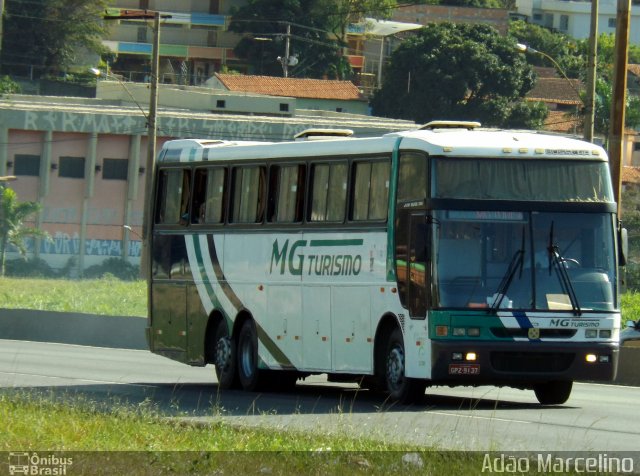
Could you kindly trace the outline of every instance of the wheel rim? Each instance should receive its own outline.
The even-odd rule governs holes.
[[[253,376],[255,364],[255,359],[253,345],[250,339],[245,337],[242,341],[241,349],[240,362],[243,374],[248,378],[250,378]]]
[[[216,347],[216,354],[215,363],[216,367],[222,371],[226,371],[230,368],[232,356],[231,341],[230,337],[221,337],[218,341]]]
[[[389,353],[387,361],[387,380],[390,390],[395,391],[401,388],[404,382],[404,354],[403,349],[399,346],[394,346]]]

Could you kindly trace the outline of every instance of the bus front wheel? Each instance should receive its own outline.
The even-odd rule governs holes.
[[[262,372],[258,367],[258,347],[257,332],[255,327],[255,323],[251,320],[247,320],[241,327],[238,339],[237,359],[238,375],[242,388],[247,391],[254,391],[258,389],[261,383],[262,376]]]
[[[396,327],[388,339],[386,349],[384,367],[386,387],[388,393],[391,399],[399,401],[401,403],[412,403],[421,401],[424,397],[424,393],[426,388],[426,382],[416,379],[406,377],[405,372],[405,351],[404,342],[401,330]]]
[[[552,381],[539,384],[538,383],[534,388],[535,395],[541,405],[557,405],[565,403],[568,399],[572,390],[572,381]]]
[[[236,348],[235,341],[229,335],[228,329],[225,321],[221,320],[217,325],[214,340],[215,349],[214,360],[215,370],[220,389],[229,389],[237,387],[238,383],[238,374],[236,368]]]

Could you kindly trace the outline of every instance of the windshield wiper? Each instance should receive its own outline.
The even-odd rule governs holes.
[[[549,254],[549,274],[551,274],[552,267],[554,267],[563,291],[569,298],[575,315],[580,316],[581,314],[581,310],[578,299],[572,284],[571,279],[564,264],[565,260],[560,254],[558,246],[554,244],[554,222],[552,221],[551,223],[549,239],[549,244],[547,249]]]
[[[490,312],[494,312],[499,309],[514,278],[519,269],[519,279],[522,275],[525,251],[525,230],[523,226],[522,234],[521,248],[515,252],[503,277],[494,295],[495,297],[490,307]]]

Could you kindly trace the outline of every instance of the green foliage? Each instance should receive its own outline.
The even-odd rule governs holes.
[[[4,276],[5,272],[5,262],[7,247],[9,245],[14,245],[23,256],[26,252],[24,240],[28,237],[35,237],[48,238],[48,234],[36,228],[25,225],[27,220],[41,209],[41,205],[36,202],[22,202],[18,201],[16,192],[10,188],[0,187],[0,258],[1,266],[0,275]]]
[[[88,53],[100,53],[105,50],[101,42],[106,30],[106,24],[100,19],[111,0],[30,0],[6,2],[2,50],[2,64],[5,71],[23,71],[25,67],[32,65],[39,66],[47,73],[54,76],[69,69],[73,65],[77,65],[80,57]]]
[[[2,95],[9,94],[20,93],[21,89],[19,85],[8,76],[0,77],[0,98]]]
[[[27,259],[15,259],[6,261],[5,270],[6,276],[17,277],[32,277],[49,278],[57,276],[57,274],[49,265],[45,260],[38,258],[29,258]]]
[[[546,54],[555,59],[569,77],[577,78],[585,71],[587,61],[586,50],[583,51],[575,40],[561,33],[555,32],[541,26],[518,20],[509,23],[509,35],[518,42]],[[527,54],[527,61],[534,66],[555,67],[544,55],[536,54]]]
[[[395,0],[248,0],[244,6],[232,10],[232,20],[229,26],[229,30],[244,35],[235,48],[235,53],[250,64],[253,73],[280,77],[283,73],[282,64],[276,58],[285,56],[285,38],[287,23],[291,24],[290,56],[296,56],[299,62],[295,67],[289,67],[289,75],[293,77],[332,78],[347,78],[351,73],[351,67],[342,54],[342,49],[345,45],[346,29],[350,22],[358,21],[367,14],[388,15],[395,4]]]
[[[429,25],[402,43],[392,55],[390,64],[385,73],[382,88],[372,97],[373,114],[424,122],[436,119],[454,119],[477,120],[487,125],[511,127],[512,118],[520,124],[536,124],[544,110],[539,105],[514,107],[534,85],[534,74],[526,59],[515,49],[515,42],[512,38],[502,36],[494,28],[484,25],[442,23]]]
[[[121,258],[112,257],[105,260],[100,264],[91,266],[84,270],[83,274],[85,278],[91,279],[100,278],[107,276],[112,276],[118,279],[130,281],[139,279],[140,275],[140,267],[132,264]]]

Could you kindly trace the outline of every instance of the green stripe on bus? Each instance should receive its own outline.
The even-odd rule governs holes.
[[[260,325],[254,320],[259,340],[280,366],[286,369],[295,370],[296,368],[286,355],[268,335]]]
[[[395,252],[395,226],[397,187],[399,164],[399,153],[402,137],[398,137],[395,142],[392,154],[390,180],[388,211],[387,247],[386,268],[387,266],[387,282],[396,282],[397,279],[394,260]]]
[[[311,240],[309,247],[330,247],[337,246],[335,247],[350,246],[363,246],[363,239],[338,239],[336,240]]]
[[[222,307],[220,302],[207,275],[200,245],[199,237],[195,234],[192,238],[198,266],[198,271],[201,281],[204,285],[207,292],[212,302],[214,309],[222,313],[230,331],[232,322],[232,321]]]

